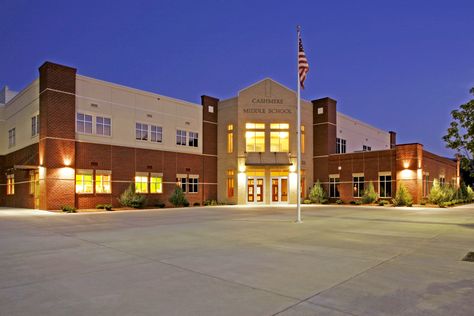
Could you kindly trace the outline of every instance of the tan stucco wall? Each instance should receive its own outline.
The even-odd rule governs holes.
[[[3,155],[13,152],[38,142],[39,140],[39,136],[32,137],[31,132],[31,118],[34,116],[39,114],[39,79],[37,79],[20,92],[4,106],[0,107],[0,154]],[[13,128],[15,128],[16,140],[15,146],[8,148],[8,131]]]
[[[171,98],[86,77],[78,75],[76,81],[76,112],[94,115],[104,116],[112,118],[112,136],[87,135],[76,133],[76,137],[79,141],[160,150],[198,154],[202,154],[202,105],[191,103]],[[163,143],[153,143],[149,141],[136,141],[135,136],[135,122],[163,127]],[[199,133],[198,147],[182,146],[176,145],[176,129],[178,129]],[[90,104],[97,104],[96,108]]]

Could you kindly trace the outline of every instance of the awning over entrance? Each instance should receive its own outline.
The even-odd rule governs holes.
[[[245,163],[246,166],[291,166],[292,164],[290,157],[288,153],[280,153],[274,152],[276,153],[247,153]]]

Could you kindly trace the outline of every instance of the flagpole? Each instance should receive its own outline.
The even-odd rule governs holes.
[[[302,223],[301,216],[301,115],[300,88],[299,65],[299,49],[300,31],[300,27],[298,24],[297,29],[297,64],[296,62],[297,68],[297,128],[296,126],[297,132],[297,218],[296,223]]]

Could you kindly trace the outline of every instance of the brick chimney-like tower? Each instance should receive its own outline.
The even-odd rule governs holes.
[[[39,68],[40,94],[39,102],[40,124],[39,157],[40,171],[40,209],[58,209],[64,205],[75,206],[75,182],[74,177],[75,155],[75,124],[76,82],[76,69],[48,62],[46,62]]]

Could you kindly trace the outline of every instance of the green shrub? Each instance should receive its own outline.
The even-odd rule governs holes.
[[[364,203],[360,200],[357,200],[353,203],[356,205],[361,205]]]
[[[318,180],[315,185],[311,188],[309,195],[309,199],[313,202],[311,203],[322,204],[323,204],[327,202],[328,201],[326,193]]]
[[[61,206],[61,210],[66,213],[76,213],[77,211],[75,207],[67,205],[63,205],[65,206]]]
[[[103,207],[105,210],[110,211],[112,210],[112,205],[110,204],[104,204]]]
[[[468,203],[472,202],[474,199],[474,191],[471,186],[467,186],[466,193],[466,199]]]
[[[122,206],[136,208],[143,208],[143,205],[144,207],[146,201],[146,197],[135,192],[134,186],[132,183],[120,196],[118,199],[119,202]]]
[[[304,199],[303,202],[303,204],[311,204],[312,203],[311,200],[307,199]]]
[[[339,204],[340,205],[345,203],[340,199],[338,199],[337,201],[336,199],[336,204]]]
[[[205,201],[204,201],[203,205],[206,206],[216,206],[220,204],[217,200],[207,200]],[[221,205],[225,204],[226,203],[222,203]]]
[[[379,200],[378,203],[379,206],[384,206],[389,204],[389,201],[385,200]]]
[[[361,198],[362,203],[366,204],[370,204],[375,202],[377,200],[378,196],[376,192],[375,191],[374,186],[372,181],[370,181],[367,189],[365,189],[362,197]]]
[[[165,203],[160,201],[157,201],[154,205],[154,206],[159,208],[163,208],[165,207]]]
[[[194,206],[200,206],[202,205],[198,202],[194,202],[193,205]]]
[[[403,183],[400,183],[400,184],[397,190],[395,198],[392,201],[394,206],[412,206],[413,202],[412,196],[411,195],[408,191],[406,187]]]
[[[185,207],[189,206],[189,203],[184,194],[180,186],[176,186],[175,190],[172,195],[169,199],[170,203],[174,205],[176,207]]]
[[[429,199],[430,203],[436,204],[440,206],[444,202],[448,202],[460,199],[464,193],[460,190],[456,190],[453,186],[449,185],[445,185],[441,186],[436,178],[433,182],[433,185],[430,191],[428,199]],[[466,188],[466,197],[468,194],[468,188]]]
[[[96,209],[104,209],[104,205],[102,204],[97,204],[96,207]]]
[[[353,200],[349,202],[351,205],[356,205],[356,201]]]

